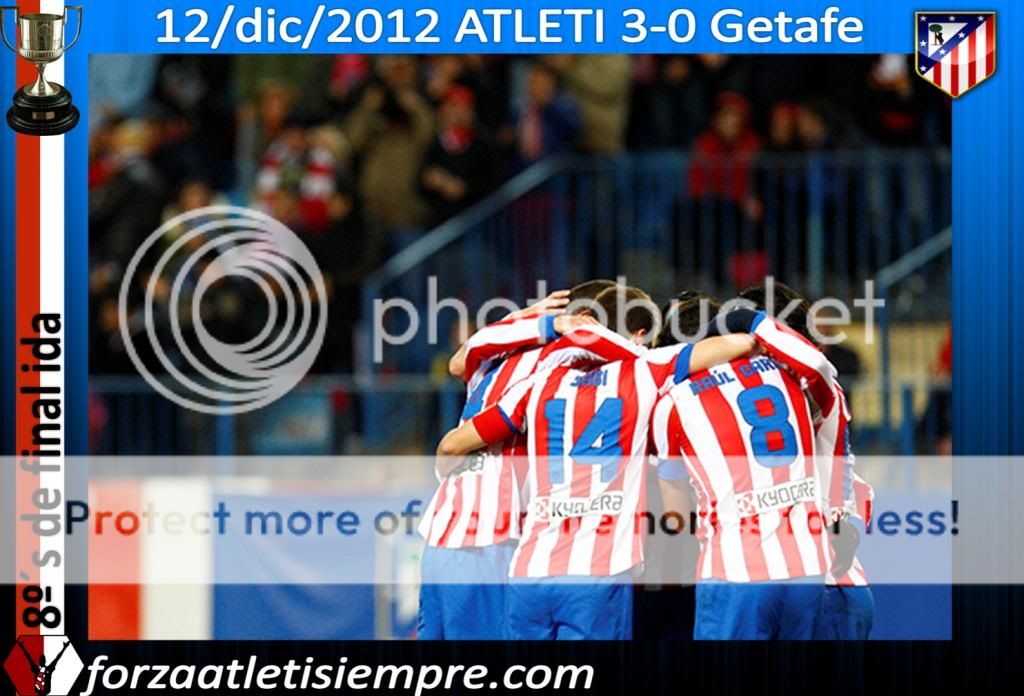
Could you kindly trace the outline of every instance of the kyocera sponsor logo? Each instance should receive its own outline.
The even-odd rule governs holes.
[[[816,482],[813,477],[805,478],[737,494],[735,498],[737,511],[740,517],[748,517],[771,511],[787,508],[802,502],[814,502],[817,498]]]
[[[618,514],[622,509],[624,502],[624,493],[618,492],[607,492],[591,498],[555,497],[540,497],[535,502],[535,512],[540,520],[561,519],[597,515]]]

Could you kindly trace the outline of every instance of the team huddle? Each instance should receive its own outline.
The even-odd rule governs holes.
[[[741,292],[737,308],[722,312],[713,298],[687,290],[659,309],[642,290],[598,279],[551,295],[536,305],[477,331],[449,361],[450,373],[465,380],[468,393],[460,424],[439,443],[436,470],[440,483],[419,527],[424,538],[418,635],[419,639],[631,639],[633,620],[633,585],[643,568],[648,525],[647,475],[657,475],[663,514],[692,522],[700,549],[694,575],[675,582],[696,582],[695,639],[866,639],[872,625],[873,603],[863,569],[855,557],[859,536],[851,518],[868,522],[873,491],[854,473],[849,441],[850,413],[835,370],[808,333],[807,302],[785,285],[759,286]],[[784,307],[780,322],[764,310]]]

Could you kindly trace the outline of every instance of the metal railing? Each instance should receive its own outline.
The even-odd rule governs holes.
[[[390,260],[363,287],[364,340],[371,340],[374,301],[400,297],[426,307],[428,278],[435,277],[437,297],[459,298],[472,308],[499,296],[521,302],[534,294],[536,280],[544,279],[550,289],[590,278],[625,276],[660,300],[688,287],[725,296],[770,274],[816,298],[827,294],[847,301],[862,291],[862,283],[928,241],[951,223],[951,177],[948,151],[940,149],[813,153],[773,153],[745,159],[706,160],[678,152],[549,160],[527,169],[488,198],[424,236]],[[430,352],[416,342],[383,355],[388,370],[415,371],[425,368],[417,359]],[[948,297],[949,275],[939,268],[921,268],[922,283],[934,297]],[[916,307],[922,319],[935,319],[948,313],[948,303]],[[367,375],[382,369],[363,351],[358,371]]]

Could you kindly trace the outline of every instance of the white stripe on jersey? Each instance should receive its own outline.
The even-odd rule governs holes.
[[[520,536],[521,500],[511,463],[505,456],[507,445],[503,443],[489,448],[478,471],[469,471],[442,479],[421,520],[418,530],[429,545],[449,548],[484,547]],[[493,368],[496,372],[481,399],[486,405],[501,395],[494,390],[525,380],[535,370],[543,350],[538,347],[515,356]],[[486,378],[485,365],[471,378],[467,396],[467,400]],[[475,514],[477,519],[475,535],[466,535]],[[476,489],[478,484],[482,494],[477,498]],[[508,494],[501,496],[503,485]]]
[[[520,537],[521,531],[523,482],[517,480],[510,456],[514,441],[493,446],[484,455],[481,469],[442,479],[425,511],[418,529],[429,545],[448,548],[481,547]],[[520,351],[510,355],[501,352],[510,344],[535,342],[540,339],[539,316],[512,321],[500,322],[477,333],[469,343],[471,350],[493,355],[501,353],[503,358],[483,361],[468,379],[467,400],[474,396],[485,405],[495,403],[509,387],[525,380],[541,370],[584,360],[618,359],[625,355],[643,355],[643,349],[601,326],[587,326],[571,332],[558,341],[544,346]],[[474,394],[493,372],[482,394]]]
[[[589,575],[596,543],[596,532],[601,521],[601,517],[592,515],[583,518],[580,523],[579,536],[579,541],[574,543],[570,551],[568,574],[573,575]],[[610,374],[607,382],[596,387],[595,404],[599,404],[608,398],[615,398],[617,393],[617,380],[613,380]],[[587,497],[592,499],[601,489],[599,473],[599,467],[590,467],[591,471],[589,485],[587,491]],[[568,452],[572,445],[572,428],[566,427],[566,448],[562,451]],[[568,410],[572,407],[574,415],[575,400],[570,399],[567,403],[567,411],[566,424],[575,423],[574,418],[568,415]]]
[[[701,502],[699,539],[702,543],[701,578],[745,582],[824,574],[823,560],[827,553],[819,519],[812,526],[809,515],[821,513],[820,481],[805,457],[814,457],[813,440],[807,439],[812,451],[806,452],[802,433],[810,434],[810,410],[805,399],[795,404],[790,390],[801,391],[794,377],[778,368],[752,369],[769,365],[764,358],[718,366],[708,373],[712,380],[702,387],[702,375],[678,385],[668,393],[692,455],[674,450],[677,445],[662,438],[656,439],[670,449],[657,452],[660,459],[682,457]],[[765,384],[781,394],[788,412],[786,421],[792,430],[794,457],[791,464],[771,468],[758,462],[752,443],[754,428],[740,410],[740,394]],[[814,482],[813,497],[781,509],[740,510],[739,504],[753,505],[756,498],[749,495],[781,484],[804,481],[809,478]],[[717,543],[711,523],[712,514],[717,513]],[[712,491],[701,490],[708,484]]]
[[[643,496],[649,420],[658,391],[650,366],[643,359],[606,364],[596,369],[603,373],[600,384],[578,386],[573,383],[593,372],[565,367],[542,372],[501,401],[503,412],[523,418],[528,443],[529,485],[533,498],[528,506],[524,532],[511,564],[511,574],[515,577],[549,577],[559,575],[614,575],[628,570],[643,560],[635,529],[635,522]],[[625,418],[618,422],[620,443],[625,442],[617,476],[610,482],[601,481],[601,466],[576,465],[568,456],[574,445],[576,413],[583,398],[590,399],[592,394],[595,414],[608,399],[623,398]],[[582,497],[593,500],[610,491],[621,492],[622,504],[618,513],[594,514],[573,517],[569,528],[565,529],[564,518],[545,515],[551,504]],[[561,483],[549,483],[548,428],[545,411],[550,399],[563,399],[565,410],[561,445],[565,477]],[[604,516],[614,520],[611,529],[602,526]],[[634,394],[625,394],[620,390],[624,383]]]

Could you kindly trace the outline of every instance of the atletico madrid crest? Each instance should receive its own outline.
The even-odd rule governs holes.
[[[936,11],[915,13],[916,67],[917,74],[954,98],[963,94],[993,74],[995,67],[995,44],[996,32],[994,12]]]

